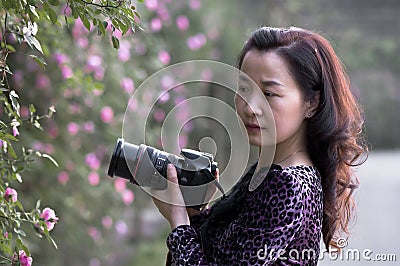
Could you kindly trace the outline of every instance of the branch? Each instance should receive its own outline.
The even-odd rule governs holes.
[[[120,0],[117,5],[111,5],[107,4],[107,5],[98,4],[93,2],[89,2],[84,0],[79,0],[82,2],[87,5],[91,5],[96,6],[102,8],[113,8],[118,9],[121,5],[123,1],[124,0]]]

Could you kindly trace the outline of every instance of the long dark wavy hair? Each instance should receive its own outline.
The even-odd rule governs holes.
[[[314,115],[309,120],[307,132],[307,148],[312,161],[320,173],[323,192],[323,219],[322,228],[323,240],[327,249],[332,246],[337,247],[337,237],[343,232],[348,233],[348,226],[354,212],[354,205],[352,194],[359,183],[351,168],[353,166],[358,166],[366,160],[368,151],[363,133],[363,113],[351,89],[349,79],[341,62],[328,41],[320,35],[311,31],[293,27],[287,29],[279,28],[262,27],[252,33],[239,54],[237,68],[241,68],[244,58],[248,51],[255,49],[262,52],[273,51],[285,60],[292,76],[302,90],[305,101],[311,99],[316,93],[320,93],[319,104]],[[226,222],[234,215],[235,205],[243,196],[244,190],[241,186],[246,185],[249,181],[243,180],[233,188],[233,195],[215,204],[211,213],[209,221],[201,227],[202,238],[207,238],[207,234],[212,233],[212,224]]]

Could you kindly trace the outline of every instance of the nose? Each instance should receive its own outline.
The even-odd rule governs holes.
[[[251,116],[258,116],[262,115],[262,107],[261,107],[258,99],[254,99],[257,97],[250,97],[245,100],[246,103],[244,111],[246,115]]]

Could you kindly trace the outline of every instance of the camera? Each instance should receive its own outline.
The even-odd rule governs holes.
[[[167,188],[167,166],[170,162],[176,167],[178,181],[186,205],[199,209],[204,202],[209,185],[214,181],[216,186],[223,194],[223,189],[215,179],[217,164],[213,159],[213,155],[208,153],[189,149],[181,149],[181,157],[171,154],[143,144],[136,145],[126,142],[120,137],[115,146],[109,166],[108,174],[111,178],[115,176],[127,179],[132,183],[144,187],[148,187],[154,189],[162,190]]]

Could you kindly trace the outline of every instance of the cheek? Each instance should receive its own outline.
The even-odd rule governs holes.
[[[304,120],[303,110],[301,106],[285,104],[286,105],[279,108],[272,109],[276,127],[277,139],[283,139],[288,137],[294,134],[301,126]]]
[[[236,110],[238,114],[242,114],[245,106],[245,102],[241,97],[236,95],[234,99],[235,105]]]

